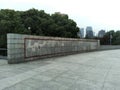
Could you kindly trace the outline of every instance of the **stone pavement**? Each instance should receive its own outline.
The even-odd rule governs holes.
[[[66,56],[53,58],[44,59],[37,61],[28,62],[19,64],[12,64],[8,65],[6,60],[0,60],[0,90],[120,90],[120,50],[111,50],[107,51],[102,51],[96,52],[84,53],[73,55]]]

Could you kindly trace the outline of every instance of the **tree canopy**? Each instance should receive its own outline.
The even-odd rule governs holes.
[[[101,38],[100,39],[100,43],[103,45],[109,45],[110,43],[110,38],[111,40],[111,44],[114,45],[120,45],[120,31],[119,30],[115,32],[116,31],[112,30],[108,32],[103,36],[105,37]]]
[[[76,38],[77,36],[77,32],[79,31],[79,27],[78,29],[76,22],[71,19],[69,19],[68,15],[59,13],[55,13],[51,15],[44,12],[44,10],[38,10],[33,8],[26,11],[18,11],[7,9],[1,9],[0,12],[0,47],[6,47],[6,34],[9,33],[13,33],[26,34],[37,35],[48,36],[63,37]],[[28,28],[29,26],[29,30]]]

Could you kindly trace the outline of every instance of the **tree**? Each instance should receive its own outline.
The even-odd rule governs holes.
[[[77,33],[79,30],[79,28],[77,26],[76,22],[75,22],[71,19],[69,19],[68,15],[59,13],[54,13],[56,14],[52,14],[51,16],[56,24],[57,24],[58,28],[57,29],[60,33],[61,31],[61,37],[65,37],[76,38],[77,37]]]
[[[7,41],[6,38],[7,33],[11,33],[26,34],[38,35],[47,36],[66,37],[75,38],[77,37],[77,32],[79,31],[79,27],[78,29],[76,22],[71,19],[69,19],[68,15],[59,13],[55,13],[51,15],[44,12],[44,10],[38,10],[33,8],[26,11],[16,11],[8,9],[1,9],[0,12],[0,47],[2,47],[7,48],[6,41]],[[27,28],[30,27],[30,29]]]
[[[113,40],[112,38],[113,41],[113,45],[120,45],[120,31],[116,31],[113,36]]]
[[[114,45],[120,45],[120,31],[116,31],[116,32],[113,30],[112,30],[108,32],[107,31],[103,38],[100,38],[100,41],[101,45],[110,45],[110,38],[111,40],[111,44]],[[109,37],[112,36],[112,38]]]

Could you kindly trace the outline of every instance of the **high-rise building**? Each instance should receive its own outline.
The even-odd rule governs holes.
[[[91,26],[87,26],[86,31],[86,38],[93,38],[93,30]]]
[[[79,33],[78,31],[78,35],[80,38],[84,38],[84,28],[80,28]]]
[[[84,28],[80,28],[80,37],[83,38],[84,38]]]
[[[98,37],[101,38],[105,35],[105,30],[100,30],[98,33]]]

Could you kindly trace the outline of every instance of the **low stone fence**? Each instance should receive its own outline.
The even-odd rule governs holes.
[[[98,50],[111,50],[116,49],[120,49],[120,45],[101,45]]]
[[[44,58],[54,56],[65,55],[70,54],[83,52],[97,50],[99,47],[99,40],[89,40],[81,39],[65,38],[51,37],[35,36],[30,35],[14,34],[7,34],[7,47],[8,63],[16,63],[28,61],[33,60],[40,58]]]

